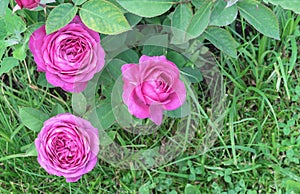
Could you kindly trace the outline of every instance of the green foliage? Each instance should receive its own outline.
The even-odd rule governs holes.
[[[4,0],[0,1],[0,18],[4,16],[5,15],[7,6],[9,2],[9,0]]]
[[[100,124],[101,122],[102,127],[104,130],[107,129],[112,126],[115,122],[115,118],[113,112],[111,102],[109,98],[108,100],[102,101],[99,105],[99,106],[96,110],[99,120]]]
[[[19,65],[19,64],[18,60],[12,57],[7,57],[3,59],[0,65],[0,76],[5,73],[7,73],[13,68]]]
[[[55,104],[51,111],[50,116],[53,117],[51,116],[56,116],[56,115],[65,113],[65,111],[63,107],[58,103],[56,104]]]
[[[80,115],[78,116],[83,116],[87,109],[87,101],[85,95],[82,93],[76,93],[72,95],[72,108],[75,114]]]
[[[190,39],[195,38],[202,34],[207,27],[208,26],[211,13],[211,8],[213,4],[211,1],[205,1],[205,3],[196,11],[189,24],[187,28],[187,39]]]
[[[45,73],[41,73],[38,78],[37,80],[37,84],[42,87],[53,88],[55,87],[49,83],[46,78]]]
[[[184,194],[200,194],[200,192],[198,188],[190,184],[187,184],[185,187]]]
[[[181,68],[185,65],[187,61],[186,60],[180,53],[173,51],[169,51],[166,56],[168,60],[172,61],[173,62],[177,65],[177,67]]]
[[[15,46],[15,50],[13,52],[13,57],[16,59],[21,60],[25,60],[27,55],[26,56],[26,52],[27,48],[26,45],[22,44],[17,45]]]
[[[188,80],[192,83],[198,83],[202,81],[203,81],[203,77],[201,71],[198,69],[194,67],[183,67],[182,70],[183,74],[187,76]]]
[[[78,8],[69,3],[63,3],[65,4],[61,4],[53,9],[50,13],[47,19],[46,24],[46,30],[47,34],[50,34],[58,30],[68,24],[73,19],[77,12],[77,10]]]
[[[265,6],[254,0],[245,0],[238,3],[238,7],[241,15],[243,17],[260,32],[265,35],[276,39],[280,39],[279,31],[279,27],[278,20],[275,15],[270,9]]]
[[[187,41],[186,38],[186,32],[192,19],[193,15],[192,9],[186,4],[182,4],[178,6],[177,6],[173,14],[171,21],[171,23],[173,34],[174,35],[172,41],[174,43],[178,42],[179,43],[183,43]]]
[[[230,7],[236,4],[239,0],[228,0],[227,3],[226,7]]]
[[[26,25],[22,19],[16,15],[11,13],[13,12],[10,9],[6,8],[6,13],[4,17],[5,22],[6,26],[6,30],[8,34],[17,35],[19,35],[26,30]]]
[[[238,13],[238,10],[236,5],[228,7],[226,7],[226,2],[224,1],[217,1],[214,6],[210,19],[210,21],[209,25],[214,26],[226,26],[230,24],[234,21],[235,21]]]
[[[263,0],[264,2],[269,3],[276,5],[280,5],[282,8],[294,11],[295,13],[300,14],[300,1],[296,0]]]
[[[174,2],[171,0],[117,0],[118,3],[124,8],[130,12],[143,17],[152,17],[160,15],[164,13],[169,10]]]
[[[229,32],[221,28],[213,27],[209,27],[205,32],[205,38],[209,40],[213,45],[228,55],[234,58],[237,58],[237,44],[236,42]]]
[[[123,14],[120,9],[113,4],[107,1],[103,0],[92,0],[85,3],[84,3],[80,9],[79,13],[82,20],[88,27],[98,32],[106,34],[118,34],[122,32],[126,31],[130,29],[130,24],[129,26],[128,22]]]
[[[191,109],[189,104],[190,103],[186,102],[184,104],[177,109],[172,111],[165,111],[165,113],[164,114],[169,117],[174,118],[182,118],[187,116],[191,113]]]
[[[22,123],[27,127],[32,130],[36,132],[38,132],[42,129],[44,121],[46,121],[49,117],[50,116],[46,114],[41,111],[38,110],[30,107],[22,107],[24,108],[20,108],[19,112]]]
[[[0,193],[165,193],[169,194],[190,193],[299,193],[300,188],[299,165],[300,161],[299,112],[300,93],[299,54],[299,25],[300,17],[292,12],[299,13],[299,2],[288,0],[228,0],[156,1],[95,1],[78,0],[66,1],[60,0],[47,5],[44,13],[41,7],[34,11],[28,10],[19,10],[12,14],[13,0],[9,6],[7,0],[0,0],[0,104],[0,167]],[[176,124],[180,123],[187,115],[199,116],[199,126],[191,138],[191,142],[181,148],[185,152],[169,162],[156,168],[136,170],[132,169],[119,169],[99,158],[96,168],[76,183],[66,184],[64,178],[47,174],[39,165],[36,158],[37,154],[33,143],[45,120],[51,117],[68,111],[86,118],[92,111],[96,112],[96,118],[109,138],[102,138],[101,146],[109,145],[114,141],[126,148],[144,151],[140,160],[150,166],[156,163],[155,157],[169,145],[165,142],[177,140],[172,136],[176,131]],[[99,83],[90,84],[85,92],[72,95],[50,85],[45,78],[45,74],[36,71],[36,67],[27,45],[30,34],[46,21],[49,31],[55,31],[67,24],[77,12],[84,18],[86,25],[101,33],[101,42],[109,59],[111,54],[116,57],[108,62],[100,74]],[[120,67],[126,63],[137,63],[142,53],[152,55],[164,55],[177,65],[190,90],[194,90],[196,103],[192,105],[187,102],[177,110],[164,112],[167,122],[154,134],[140,135],[125,131],[122,127],[140,124],[144,122],[131,116],[122,101],[122,83]],[[227,104],[224,114],[224,124],[213,145],[203,145],[203,134],[214,131],[207,124],[214,110],[211,105],[212,101],[207,93],[207,74],[199,69],[203,64],[194,64],[196,58],[206,53],[208,49],[202,45],[208,46],[212,50],[222,75]],[[159,29],[160,34],[140,32],[122,33],[136,25],[165,24]],[[195,51],[191,60],[186,58],[186,53],[167,48],[170,41],[183,50]],[[96,87],[96,92],[91,103],[88,91],[92,87]],[[194,106],[202,110],[206,115],[199,115]],[[172,30],[173,36],[166,36],[168,27]],[[198,154],[199,149],[206,146],[206,152]],[[64,5],[71,9],[63,10]],[[157,145],[162,145],[159,150]]]
[[[75,5],[81,5],[87,1],[88,0],[73,0],[71,1],[75,3]]]

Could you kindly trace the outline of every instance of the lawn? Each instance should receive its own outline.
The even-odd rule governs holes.
[[[112,156],[106,150],[99,159],[94,169],[75,183],[67,183],[64,177],[49,175],[38,163],[35,151],[31,147],[39,132],[28,128],[20,116],[20,110],[29,107],[53,116],[58,112],[69,112],[79,115],[87,114],[81,107],[82,95],[69,93],[49,85],[36,69],[36,65],[31,52],[27,50],[26,57],[10,70],[1,75],[0,90],[0,193],[155,193],[227,193],[231,194],[238,193],[254,194],[259,193],[300,193],[300,51],[300,16],[278,6],[270,6],[279,20],[280,40],[268,37],[259,32],[239,15],[233,23],[223,28],[232,35],[238,44],[236,58],[232,57],[216,48],[212,43],[206,40],[201,45],[206,53],[211,52],[210,59],[217,70],[219,80],[217,90],[212,90],[208,80],[216,75],[201,73],[203,77],[187,87],[188,101],[192,103],[191,115],[180,119],[166,118],[164,124],[157,128],[154,134],[147,134],[147,130],[154,126],[147,121],[140,121],[133,119],[137,127],[148,126],[142,133],[137,134],[123,128],[121,122],[110,121],[104,115],[112,109],[107,101],[109,95],[120,97],[118,87],[114,88],[102,84],[110,81],[110,76],[116,72],[108,68],[93,79],[99,88],[88,87],[83,95],[88,96],[92,92],[97,107],[104,107],[97,112],[104,131],[116,142],[126,148],[145,149],[151,150],[143,154],[145,162],[137,163],[126,162],[127,153],[118,154],[118,147],[111,148]],[[156,144],[170,153],[163,160],[158,161],[153,159]],[[101,41],[110,45],[103,45],[109,59],[112,47],[120,40],[105,40],[106,36],[101,36]],[[174,140],[187,143],[176,147],[183,150],[170,150],[171,144],[165,143]],[[15,51],[16,47],[11,46],[5,49],[3,57],[17,55]],[[119,59],[126,61],[128,54],[120,52],[119,58],[110,62],[117,66],[121,63]],[[161,23],[156,19],[142,18],[139,24]],[[131,50],[141,53],[148,52],[140,46],[134,46]],[[24,37],[29,37],[30,33],[25,32]],[[176,128],[180,135],[175,137]],[[170,51],[163,50],[169,54],[172,59]],[[192,128],[194,134],[188,134]],[[144,164],[151,166],[156,165],[151,169]]]

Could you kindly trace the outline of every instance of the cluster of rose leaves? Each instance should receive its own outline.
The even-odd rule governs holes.
[[[76,16],[71,22],[57,31],[47,35],[44,24],[31,35],[29,42],[29,48],[32,53],[39,72],[45,72],[47,81],[56,87],[60,87],[67,92],[77,93],[83,91],[94,75],[102,70],[105,65],[105,52],[100,43],[100,37],[98,33],[90,29],[84,25],[79,16]],[[94,128],[90,122],[84,119],[68,113],[64,113],[55,116],[45,121],[43,127],[35,140],[35,144],[38,154],[38,162],[48,173],[59,176],[64,176],[67,182],[74,182],[79,180],[82,175],[92,170],[95,166],[97,162],[97,155],[99,151],[99,144],[98,129]],[[142,55],[138,64],[124,64],[121,69],[124,83],[122,97],[124,102],[127,106],[130,113],[136,117],[141,119],[148,118],[158,125],[162,123],[164,110],[174,110],[180,107],[184,102],[186,98],[186,90],[184,84],[179,78],[180,74],[176,65],[170,61],[164,56],[153,56],[153,57]],[[39,6],[40,0],[15,0],[19,8],[33,9]]]

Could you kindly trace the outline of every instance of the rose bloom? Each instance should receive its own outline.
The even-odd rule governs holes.
[[[21,9],[24,8],[31,9],[35,8],[39,5],[40,1],[41,0],[16,0],[16,2]]]
[[[184,102],[186,98],[186,90],[183,82],[179,78],[180,74],[176,65],[172,61],[167,60],[165,56],[157,56],[151,57],[143,55],[140,59],[138,64],[126,64],[121,67],[124,84],[123,87],[123,101],[128,107],[129,112],[138,118],[149,118],[158,125],[161,125],[164,110],[174,110],[180,107]]]
[[[92,126],[90,122],[81,118],[75,116],[69,113],[60,114],[45,121],[43,127],[35,141],[35,145],[38,153],[38,163],[50,174],[65,177],[67,182],[74,182],[79,180],[83,174],[87,173],[93,169],[97,162],[97,155],[99,151],[99,143],[98,130]]]
[[[57,31],[47,35],[46,36],[45,25],[41,27],[32,34],[29,41],[29,47],[34,57],[34,59],[37,65],[37,70],[46,73],[46,78],[48,82],[55,86],[59,86],[66,91],[71,92],[81,92],[86,88],[88,81],[92,79],[95,73],[99,72],[103,67],[105,63],[104,59],[106,54],[100,44],[100,37],[98,33],[87,28],[82,22],[79,16],[76,16],[68,25]]]

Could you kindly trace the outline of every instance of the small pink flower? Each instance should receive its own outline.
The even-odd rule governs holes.
[[[123,101],[128,107],[129,112],[138,118],[149,118],[158,125],[161,125],[164,110],[174,110],[180,107],[184,102],[186,98],[186,90],[183,82],[179,78],[180,74],[176,65],[170,61],[164,56],[157,56],[151,57],[143,55],[140,59],[138,64],[126,64],[122,66],[122,72],[124,84],[123,87]]]
[[[23,8],[32,9],[36,8],[39,4],[41,0],[16,0],[16,2],[21,9]]]
[[[83,174],[87,173],[93,169],[97,162],[97,155],[99,151],[99,143],[98,130],[92,126],[90,122],[88,121],[68,113],[60,114],[45,121],[43,127],[35,141],[35,145],[38,153],[38,163],[50,174],[65,177],[67,182],[75,182],[79,180]]]
[[[66,91],[71,92],[81,92],[86,88],[88,81],[92,79],[94,75],[104,67],[105,61],[105,53],[100,43],[100,37],[98,33],[87,28],[82,22],[79,16],[76,16],[68,25],[57,31],[47,35],[46,36],[45,25],[35,31],[31,36],[29,42],[29,47],[34,57],[34,59],[37,65],[37,70],[46,73],[46,78],[48,82],[55,86],[59,86]]]

